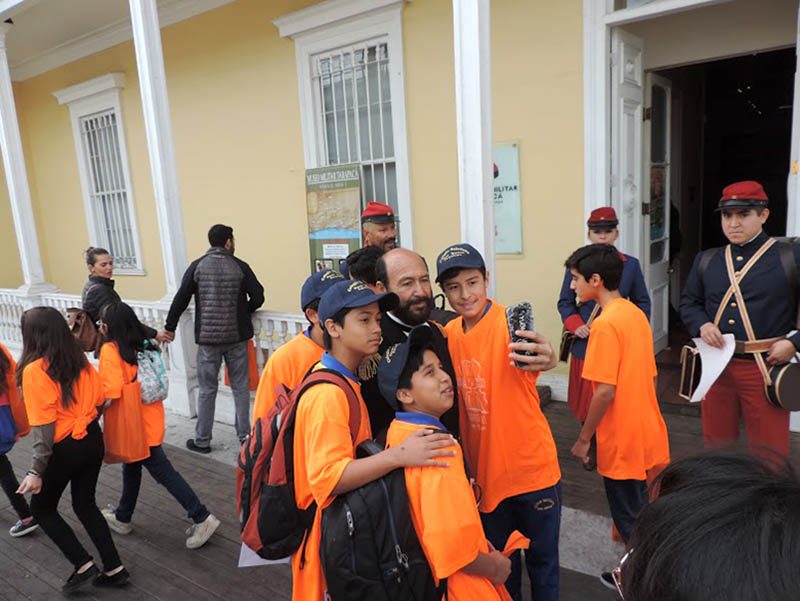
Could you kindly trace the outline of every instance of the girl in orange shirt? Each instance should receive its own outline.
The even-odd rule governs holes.
[[[202,504],[193,490],[180,474],[173,467],[162,448],[165,426],[163,401],[142,405],[143,427],[147,444],[150,449],[150,456],[144,460],[123,465],[123,486],[121,498],[116,508],[108,507],[101,511],[111,529],[120,534],[126,535],[132,531],[131,521],[141,485],[142,467],[146,468],[154,479],[168,490],[183,507],[194,524],[187,532],[186,546],[192,550],[205,544],[220,524],[219,520]],[[121,302],[114,302],[101,309],[100,330],[105,340],[100,351],[99,371],[102,381],[104,397],[113,402],[121,397],[123,385],[135,381],[138,370],[137,355],[144,347],[139,321],[131,307]]]
[[[103,403],[102,384],[98,375],[73,337],[62,314],[53,307],[36,307],[25,312],[22,317],[23,350],[16,381],[21,387],[34,442],[31,468],[17,491],[22,494],[32,492],[31,510],[41,527],[76,569],[62,587],[63,592],[71,593],[92,582],[97,586],[120,586],[130,577],[121,562],[109,529],[96,504],[95,491],[104,452],[102,435],[98,422],[97,407]],[[101,555],[105,571],[101,574],[93,560],[59,513],[57,505],[68,483],[70,484],[73,510]]]
[[[27,416],[18,393],[15,374],[17,366],[5,345],[0,345],[0,484],[8,498],[19,519],[9,532],[12,537],[19,537],[27,534],[38,528],[38,523],[32,515],[24,496],[16,492],[20,485],[15,475],[11,464],[6,455],[12,448],[16,440],[26,435],[29,431]]]

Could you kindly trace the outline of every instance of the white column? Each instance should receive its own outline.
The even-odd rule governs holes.
[[[173,139],[156,0],[129,0],[132,25],[144,118],[164,262],[167,292],[170,297],[178,288],[182,275],[188,264],[186,251],[180,195],[177,177],[177,167]]]
[[[166,309],[180,283],[183,273],[188,265],[174,147],[156,0],[129,0],[133,34],[145,126],[165,272],[166,292],[161,307]],[[193,323],[189,314],[185,312],[179,324],[175,341],[170,345],[171,373],[171,384],[167,407],[180,414],[192,416],[196,414],[196,370],[194,362]]]
[[[24,282],[20,290],[27,296],[55,290],[54,286],[45,282],[27,174],[7,56],[6,35],[13,25],[6,23],[0,23],[0,145],[14,223]]]
[[[462,241],[470,243],[483,254],[487,268],[491,272],[490,293],[494,295],[495,269],[495,234],[493,193],[491,84],[490,77],[490,17],[489,0],[453,0],[455,61],[455,74],[461,231]]]

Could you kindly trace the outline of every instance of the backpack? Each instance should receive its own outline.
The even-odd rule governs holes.
[[[413,525],[403,469],[399,468],[378,479],[352,491],[338,496],[322,513],[322,540],[320,554],[331,601],[347,601],[351,599],[368,599],[372,601],[440,601],[446,593],[446,579],[437,587]],[[373,456],[382,451],[384,447],[369,439],[358,446],[357,457]]]
[[[361,419],[361,409],[356,393],[344,377],[333,369],[311,370],[297,387],[291,390],[283,384],[278,387],[275,403],[266,416],[256,420],[250,434],[241,449],[237,464],[237,512],[239,516],[242,542],[264,559],[276,560],[286,558],[298,550],[312,524],[316,510],[316,503],[304,510],[298,508],[295,500],[293,452],[296,412],[300,398],[309,388],[322,383],[334,384],[343,390],[347,398],[350,416],[349,423],[351,438],[355,442]]]
[[[166,399],[168,394],[169,382],[164,361],[161,352],[157,346],[147,339],[144,345],[144,350],[137,353],[137,359],[138,369],[136,379],[141,385],[141,396],[143,404],[149,404]]]

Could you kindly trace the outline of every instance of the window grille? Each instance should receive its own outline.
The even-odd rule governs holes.
[[[315,55],[312,60],[313,89],[317,97],[318,121],[324,165],[357,163],[361,165],[363,202],[374,200],[390,204],[397,213],[397,183],[390,83],[388,45],[386,41],[372,40]]]
[[[136,251],[135,236],[132,225],[133,221],[129,199],[128,184],[125,177],[116,112],[112,109],[81,117],[79,123],[83,149],[83,155],[88,176],[89,194],[94,211],[97,231],[101,238],[98,244],[105,245],[114,257],[115,267],[123,269],[137,269],[139,265]]]

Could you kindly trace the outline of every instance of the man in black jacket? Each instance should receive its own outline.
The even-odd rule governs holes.
[[[235,257],[233,228],[218,224],[211,227],[207,236],[211,247],[203,256],[191,263],[184,275],[179,289],[173,300],[167,317],[165,329],[174,333],[180,317],[194,294],[195,300],[195,340],[198,345],[197,370],[199,387],[195,438],[187,440],[187,448],[202,453],[209,453],[214,418],[219,372],[223,358],[228,370],[236,411],[235,428],[241,442],[249,433],[249,366],[247,342],[254,334],[251,316],[264,302],[264,290],[248,264]]]

